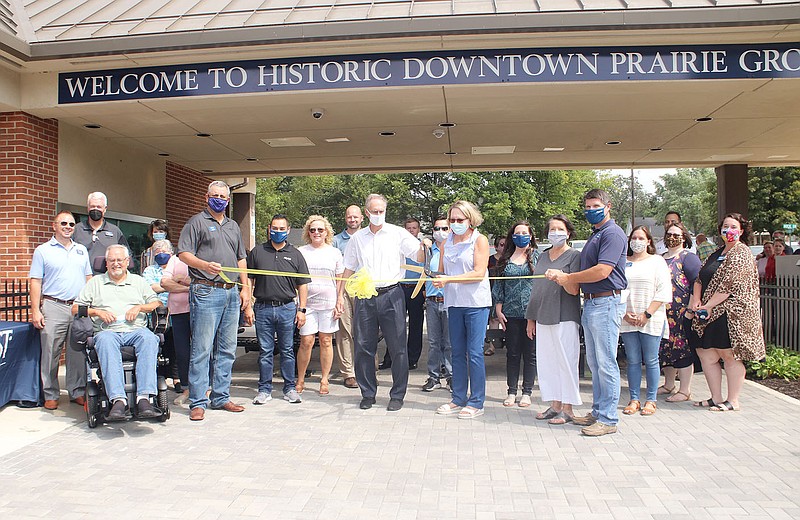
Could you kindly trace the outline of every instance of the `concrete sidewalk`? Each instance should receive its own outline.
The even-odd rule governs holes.
[[[582,437],[577,426],[552,426],[533,418],[543,408],[535,388],[533,408],[503,408],[505,393],[505,351],[487,359],[488,376],[486,414],[472,422],[433,414],[437,406],[448,401],[448,391],[420,392],[426,377],[425,369],[412,371],[404,408],[399,412],[386,412],[390,374],[381,370],[377,405],[371,411],[358,409],[359,393],[335,383],[329,396],[318,396],[318,377],[310,378],[299,406],[282,401],[278,377],[273,401],[263,406],[250,405],[257,382],[257,353],[242,354],[236,362],[232,392],[235,401],[248,406],[243,414],[209,410],[203,423],[190,423],[187,408],[173,407],[170,421],[111,424],[89,431],[79,408],[63,401],[59,412],[5,408],[0,413],[3,454],[0,461],[0,518],[31,518],[222,518],[253,517],[291,519],[528,519],[533,518],[684,519],[800,518],[800,403],[754,383],[745,384],[740,412],[712,413],[684,403],[672,404],[659,400],[659,411],[653,417],[623,417],[617,434],[596,438]],[[709,397],[701,374],[693,383],[695,399]],[[591,402],[590,381],[582,381],[585,405],[576,410],[584,414]],[[623,388],[621,402],[627,402],[627,388]]]

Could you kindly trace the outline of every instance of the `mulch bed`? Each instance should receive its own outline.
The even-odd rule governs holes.
[[[756,382],[796,399],[800,399],[800,380],[791,381],[787,381],[783,379],[771,378],[772,379],[754,380]]]

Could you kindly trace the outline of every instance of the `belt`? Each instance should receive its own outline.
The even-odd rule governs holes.
[[[444,302],[444,298],[441,296],[430,296],[426,298],[426,299],[434,301],[437,303],[442,303]]]
[[[396,283],[391,285],[382,287],[376,287],[376,290],[378,294],[382,294],[387,292],[395,288],[400,284]]]
[[[74,300],[64,300],[60,299],[50,296],[46,295],[42,295],[42,299],[44,299],[56,302],[65,305],[69,305],[69,306],[73,305]]]
[[[596,293],[584,294],[584,299],[593,299],[601,297],[605,297],[617,295],[621,294],[621,290],[615,290],[611,291],[607,291],[601,292]]]
[[[211,281],[204,279],[192,279],[192,283],[204,285],[219,288],[230,289],[235,287],[236,283],[227,283]]]
[[[265,300],[257,299],[256,303],[259,304],[267,306],[278,307],[286,305],[289,303],[293,302],[293,300],[284,301],[274,300]]]

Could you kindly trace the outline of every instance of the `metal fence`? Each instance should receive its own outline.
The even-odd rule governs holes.
[[[800,352],[800,275],[785,275],[769,281],[762,280],[760,286],[761,313],[765,339],[767,343],[771,343],[789,350]]]
[[[29,281],[26,279],[13,279],[11,280],[4,280],[1,285],[2,289],[0,293],[0,318],[4,321],[12,321],[25,322],[29,321],[29,310],[30,304],[29,289]]]

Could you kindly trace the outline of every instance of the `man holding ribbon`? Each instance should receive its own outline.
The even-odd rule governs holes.
[[[244,407],[230,401],[230,386],[237,342],[237,331],[241,309],[247,310],[251,299],[250,286],[246,272],[240,272],[241,292],[237,289],[237,285],[221,277],[222,268],[237,266],[243,270],[247,267],[246,252],[238,224],[224,215],[230,199],[230,188],[223,181],[213,181],[208,188],[206,196],[207,208],[189,219],[181,232],[178,249],[178,257],[188,266],[191,279],[190,292],[190,315],[192,334],[189,379],[191,420],[200,421],[204,419],[205,410],[208,406],[232,412],[242,412]],[[211,394],[207,396],[209,385],[209,363],[213,358]],[[216,349],[212,358],[212,349]]]
[[[405,304],[405,294],[398,282],[403,278],[405,257],[415,257],[420,262],[425,261],[424,244],[403,228],[385,222],[387,201],[383,195],[371,194],[366,197],[365,208],[370,222],[369,226],[356,232],[351,238],[345,252],[343,277],[348,278],[364,267],[376,283],[377,296],[366,298],[357,297],[355,301],[353,333],[355,341],[355,368],[356,380],[362,394],[360,409],[370,409],[376,403],[377,383],[375,368],[375,358],[378,340],[378,326],[383,331],[386,344],[392,360],[392,373],[393,385],[390,391],[390,400],[386,410],[397,411],[402,408],[408,381],[408,354],[406,349]],[[341,313],[345,305],[344,284],[339,284],[337,311]]]

